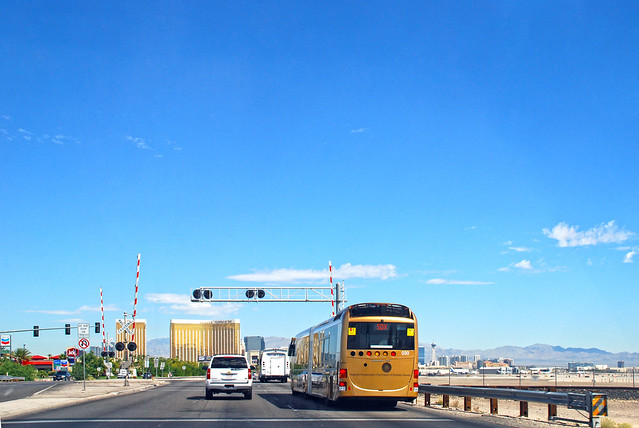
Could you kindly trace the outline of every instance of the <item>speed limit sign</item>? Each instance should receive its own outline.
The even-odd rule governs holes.
[[[82,338],[80,339],[79,340],[78,345],[81,349],[85,349],[89,348],[90,343],[88,338]]]

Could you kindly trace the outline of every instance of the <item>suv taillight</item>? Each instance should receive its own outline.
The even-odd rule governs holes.
[[[252,379],[252,375],[250,367],[248,370],[248,379]]]
[[[207,369],[207,374],[206,378],[209,379],[211,379],[211,369],[209,369],[211,368]]]

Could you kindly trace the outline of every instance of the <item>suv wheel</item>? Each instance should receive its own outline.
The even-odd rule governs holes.
[[[252,399],[252,391],[249,391],[244,393],[245,399]]]
[[[212,400],[213,396],[213,392],[209,390],[206,390],[206,399],[208,400]]]

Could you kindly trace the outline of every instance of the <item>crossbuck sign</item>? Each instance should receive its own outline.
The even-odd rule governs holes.
[[[126,331],[128,334],[132,335],[134,334],[132,329],[129,327],[133,324],[133,320],[124,320],[123,323],[122,327],[120,327],[117,331],[118,334]]]

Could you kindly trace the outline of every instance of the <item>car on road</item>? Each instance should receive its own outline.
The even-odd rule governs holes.
[[[53,376],[53,380],[56,381],[69,381],[71,380],[71,376],[69,372],[65,370],[61,370],[56,372]]]
[[[243,355],[233,355],[227,354],[214,356],[209,363],[207,371],[205,391],[207,399],[212,399],[214,394],[219,393],[242,393],[246,399],[252,399],[252,382],[253,382],[251,369],[245,356]]]
[[[142,377],[144,378],[142,379],[152,379],[152,374],[149,372],[145,372],[147,373],[144,373]]]

